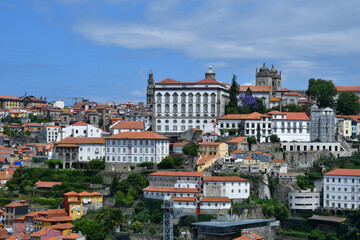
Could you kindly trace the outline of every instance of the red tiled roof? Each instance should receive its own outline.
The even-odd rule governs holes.
[[[271,97],[270,100],[272,102],[279,102],[281,99],[281,97]]]
[[[16,201],[13,202],[9,204],[5,205],[5,207],[17,207],[27,205],[27,203],[20,203]]]
[[[224,143],[222,142],[199,142],[198,144],[201,146],[218,146]]]
[[[206,84],[216,84],[221,83],[211,78],[205,78],[205,79],[198,81],[195,83]]]
[[[255,86],[251,85],[253,86],[240,86],[240,92],[246,92],[249,87],[252,92],[270,92],[271,90],[270,86]]]
[[[310,118],[309,117],[306,113],[302,112],[287,112],[286,115],[286,120],[308,120],[309,122]]]
[[[159,171],[149,174],[149,176],[164,176],[181,177],[200,177],[204,176],[204,173],[202,172],[184,172],[166,171]]]
[[[205,176],[204,179],[204,181],[209,181],[226,182],[238,182],[251,181],[240,177],[234,176]]]
[[[210,133],[208,132],[204,133],[203,136],[208,135],[208,134],[212,136],[218,136],[218,134],[216,132],[212,131]]]
[[[166,79],[156,83],[157,84],[179,84],[182,82],[169,78]]]
[[[281,159],[274,159],[269,162],[271,163],[285,163],[287,162]]]
[[[176,147],[182,147],[190,143],[188,142],[176,142],[178,143],[173,143],[173,146]]]
[[[336,86],[334,87],[338,90],[337,91],[341,92],[345,92],[347,91],[349,92],[360,91],[360,85],[356,85],[354,86]]]
[[[101,137],[68,137],[58,142],[58,144],[105,144],[105,138]]]
[[[78,196],[79,194],[77,192],[73,191],[65,193],[62,195],[69,196]]]
[[[5,154],[12,155],[14,153],[7,151],[0,151],[0,154]]]
[[[287,92],[292,91],[286,88],[282,88],[282,89],[276,91],[279,92]]]
[[[197,165],[203,165],[212,160],[217,157],[215,156],[208,156],[206,157],[200,157],[197,161]]]
[[[61,235],[61,237],[63,240],[67,240],[76,239],[82,237],[82,236],[76,233],[71,233],[67,235]]]
[[[71,203],[80,203],[81,201],[80,200],[76,198],[71,198],[73,199],[70,199],[66,202]]]
[[[264,240],[264,237],[258,234],[254,233],[249,233],[251,234],[245,234],[240,237],[239,237],[235,239],[232,240]]]
[[[324,174],[325,175],[335,175],[352,176],[360,176],[360,169],[337,169],[333,170]]]
[[[247,137],[240,136],[240,137],[235,138],[227,142],[228,143],[238,143],[246,139]]]
[[[177,201],[186,202],[194,202],[196,199],[196,197],[173,197],[169,200]]]
[[[159,134],[152,132],[122,132],[106,138],[107,139],[146,139],[167,140],[169,139]]]
[[[197,193],[200,191],[196,188],[174,188],[156,187],[150,187],[150,186],[142,190],[144,191],[161,192],[165,192],[182,193]]]
[[[145,128],[144,123],[143,121],[122,121],[118,123],[114,126],[110,128],[112,129],[143,129]]]
[[[360,115],[350,115],[351,118],[355,121],[359,123],[360,121]]]
[[[231,202],[229,198],[227,197],[206,197],[202,198],[200,202]]]
[[[236,150],[230,153],[236,153],[234,154],[239,153],[244,153],[244,152],[240,150]]]
[[[59,224],[48,226],[48,227],[53,229],[60,230],[70,229],[74,228],[74,225],[70,223],[61,223],[63,224]]]
[[[71,125],[74,126],[87,126],[88,124],[82,121],[79,121],[73,124]]]
[[[304,96],[296,92],[290,92],[283,95],[286,96],[295,96],[302,97]]]
[[[265,114],[261,114],[257,112],[253,112],[255,113],[247,114],[230,114],[223,116],[217,119],[220,120],[244,120],[242,119],[260,120],[262,116],[263,117],[270,117],[269,115]]]
[[[43,181],[39,181],[36,183],[35,184],[36,187],[45,188],[51,188],[56,185],[60,185],[63,183],[61,182],[51,182]]]

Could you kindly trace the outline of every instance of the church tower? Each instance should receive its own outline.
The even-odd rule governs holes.
[[[205,73],[205,78],[210,78],[214,80],[216,80],[216,73],[213,71],[211,66],[209,66],[209,70]]]
[[[256,86],[270,86],[271,90],[271,95],[275,95],[275,93],[276,91],[281,89],[281,70],[279,74],[278,75],[278,71],[274,68],[274,65],[273,64],[271,69],[268,69],[265,65],[265,63],[263,63],[263,68],[262,66],[259,70],[259,72],[257,68],[256,71]]]
[[[150,70],[148,79],[147,94],[146,93],[147,99],[147,104],[153,104],[154,102],[154,82],[152,70]]]

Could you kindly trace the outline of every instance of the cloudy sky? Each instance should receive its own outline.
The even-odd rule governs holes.
[[[233,74],[237,75],[239,84],[252,84],[255,80],[255,69],[262,66],[263,62],[282,71],[282,87],[297,89],[306,89],[309,78],[332,79],[336,85],[360,85],[360,0],[339,1],[277,0],[260,1],[256,0],[185,0],[181,1],[173,0],[101,0],[0,0],[0,76],[1,82],[0,95],[22,95],[26,92],[35,96],[62,97],[85,97],[103,103],[110,101],[122,102],[130,100],[136,102],[145,100],[147,75],[151,68],[156,82],[169,77],[181,81],[197,81],[203,79],[209,64],[217,74],[217,80],[230,83]]]

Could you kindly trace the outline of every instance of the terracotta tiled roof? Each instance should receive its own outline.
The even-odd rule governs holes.
[[[17,207],[27,205],[27,203],[20,203],[16,201],[13,202],[9,204],[5,205],[5,207]]]
[[[196,188],[174,188],[156,187],[150,187],[150,186],[142,190],[144,191],[161,192],[165,192],[182,193],[197,193],[200,191]]]
[[[166,171],[158,171],[148,175],[151,176],[164,176],[181,177],[200,177],[204,176],[204,173],[202,172],[184,172]]]
[[[246,140],[247,137],[240,136],[240,137],[235,138],[227,142],[228,143],[238,143],[244,141],[242,140]]]
[[[14,153],[7,151],[0,151],[0,155],[1,154],[13,155]]]
[[[63,194],[66,196],[79,196],[79,194],[77,192],[73,191],[69,192]]]
[[[357,85],[353,86],[336,86],[334,87],[338,90],[336,91],[343,92],[347,91],[349,92],[360,91],[360,85]]]
[[[197,161],[197,165],[203,165],[207,163],[217,157],[215,156],[207,156],[205,157],[200,157]]]
[[[258,234],[254,233],[249,233],[251,234],[245,234],[240,237],[239,237],[235,239],[232,240],[264,240],[264,237]]]
[[[49,226],[49,228],[55,229],[57,230],[61,230],[70,229],[74,228],[74,225],[70,223],[64,223],[62,224],[58,224]]]
[[[282,89],[276,91],[279,92],[287,92],[292,91],[286,88],[282,88]]]
[[[200,202],[231,202],[229,198],[227,197],[206,197],[202,198]]]
[[[255,113],[247,114],[230,114],[223,116],[217,119],[220,120],[247,120],[245,119],[254,120],[260,120],[262,116],[263,117],[270,117],[269,115],[265,114],[261,114],[257,112],[253,112]]]
[[[199,142],[198,145],[203,146],[218,146],[224,143],[222,142]]]
[[[76,239],[82,237],[82,236],[76,233],[71,233],[67,235],[61,235],[61,237],[63,240],[67,240]]]
[[[287,162],[281,159],[274,159],[269,162],[271,163],[285,163]]]
[[[351,118],[358,123],[360,123],[360,115],[350,115]]]
[[[55,146],[60,147],[79,147],[79,145],[73,144],[58,144]]]
[[[286,115],[286,120],[306,120],[310,121],[310,119],[308,115],[306,113],[302,112],[287,112]]]
[[[122,121],[118,123],[114,126],[110,128],[112,129],[144,129],[144,122],[142,121]]]
[[[58,142],[58,144],[105,144],[105,138],[99,137],[68,137]]]
[[[249,87],[252,92],[270,92],[271,90],[270,86],[255,86],[251,85],[253,86],[240,86],[240,92],[246,92]]]
[[[169,78],[166,79],[156,83],[157,84],[178,84],[182,82]]]
[[[326,173],[323,175],[335,175],[352,176],[360,176],[360,169],[336,169],[334,170]]]
[[[272,102],[280,102],[281,98],[282,97],[271,97],[270,100]]]
[[[168,138],[154,132],[122,132],[106,138],[107,139],[145,139],[165,140],[168,140]]]
[[[208,135],[214,136],[218,136],[219,135],[215,132],[213,131],[209,132],[211,131],[204,133],[203,136]]]
[[[86,191],[79,193],[79,196],[92,196],[92,193],[90,193]]]
[[[209,181],[226,182],[238,182],[251,181],[240,177],[234,176],[205,176],[204,179],[204,181]]]
[[[81,201],[80,200],[76,198],[71,198],[73,199],[70,199],[66,202],[71,203],[80,203]]]
[[[195,83],[206,84],[216,84],[221,83],[211,78],[205,78],[205,79],[198,81]]]
[[[173,143],[173,146],[176,147],[182,147],[190,143],[188,142],[176,142],[178,143]]]
[[[36,187],[45,188],[51,188],[56,185],[60,185],[63,183],[61,182],[51,182],[43,181],[39,181],[36,183],[35,184]]]
[[[173,197],[169,200],[177,201],[186,202],[194,202],[196,199],[196,197]]]
[[[88,124],[82,121],[79,121],[73,124],[71,125],[74,126],[87,126]]]
[[[290,92],[283,95],[286,96],[295,96],[302,97],[304,96],[296,92]]]
[[[235,154],[240,153],[244,153],[244,152],[240,150],[236,150],[232,152],[230,152]]]

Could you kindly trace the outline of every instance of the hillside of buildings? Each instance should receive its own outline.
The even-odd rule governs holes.
[[[142,239],[160,239],[167,233],[179,239],[217,239],[220,231],[222,239],[232,239],[253,234],[269,239],[353,239],[359,229],[360,187],[360,164],[359,153],[360,119],[359,86],[336,86],[331,81],[310,79],[308,90],[292,90],[282,87],[281,75],[274,67],[270,69],[264,65],[256,73],[256,86],[237,85],[236,75],[230,84],[218,81],[212,67],[207,71],[204,79],[192,82],[183,82],[168,78],[155,83],[153,72],[149,73],[146,103],[97,103],[84,98],[67,107],[61,99],[49,102],[45,97],[21,96],[0,96],[0,175],[1,239],[49,239],[54,236],[60,239]]]

